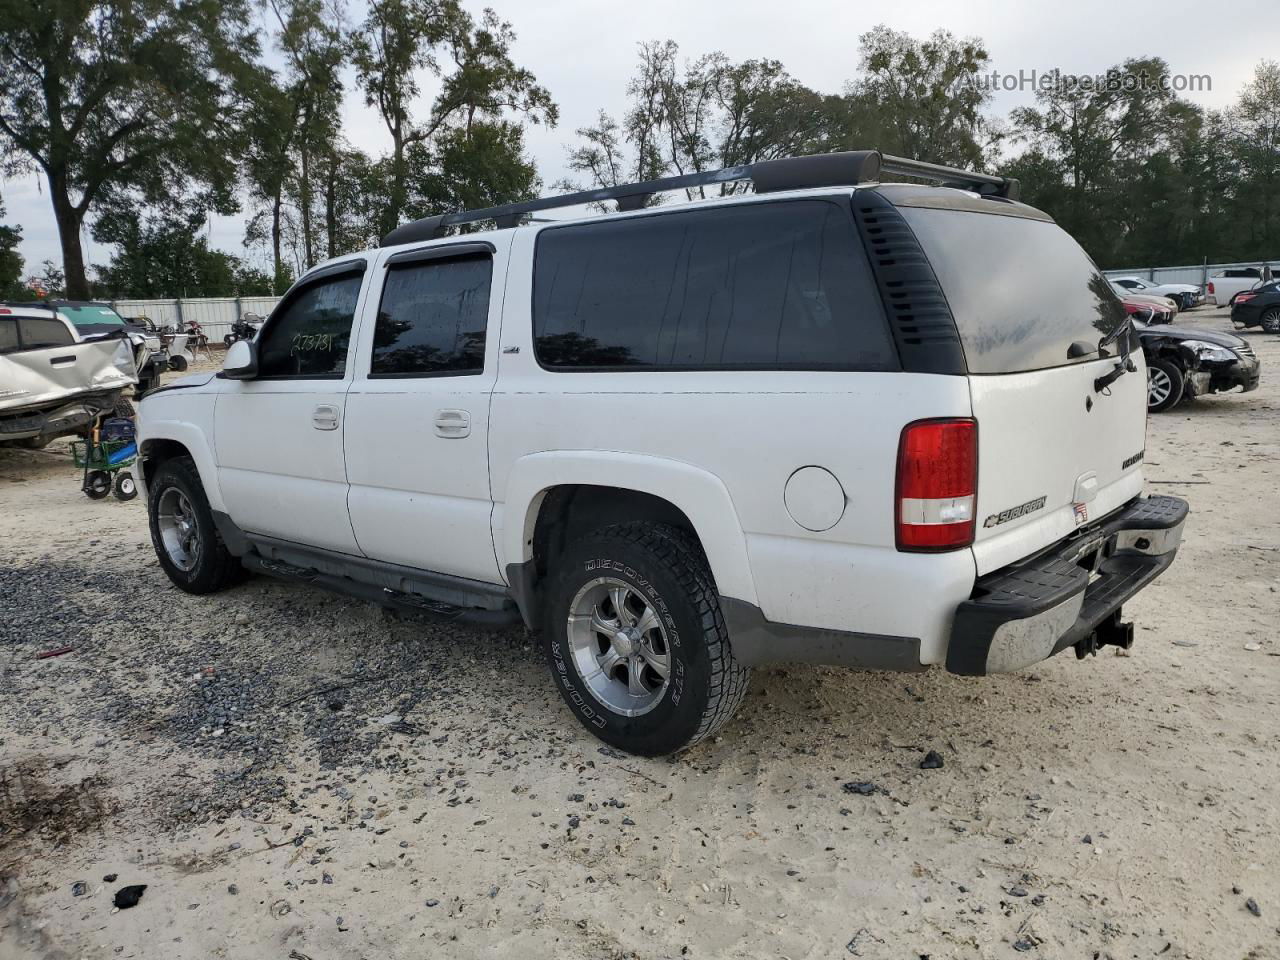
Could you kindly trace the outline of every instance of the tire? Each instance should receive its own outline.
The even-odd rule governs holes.
[[[697,542],[680,530],[663,524],[634,522],[602,528],[568,547],[552,572],[541,641],[554,679],[569,708],[588,730],[605,742],[634,754],[650,756],[670,754],[691,747],[723,726],[741,703],[748,685],[749,670],[735,660],[711,575]],[[594,628],[599,624],[624,624],[620,640]],[[658,662],[665,661],[666,678],[659,674]],[[624,612],[619,613],[615,600],[621,595]]]
[[[1280,333],[1280,307],[1272,307],[1263,313],[1260,318],[1260,325],[1263,331],[1270,333]]]
[[[226,334],[223,338],[223,342],[225,347],[229,349],[236,340],[235,336],[232,334]]]
[[[1148,377],[1148,411],[1154,413],[1164,412],[1177,404],[1183,397],[1185,386],[1185,379],[1182,369],[1171,361],[1157,358],[1148,361],[1147,367]]]
[[[217,592],[242,581],[248,575],[239,560],[228,551],[217,529],[195,465],[191,458],[183,456],[163,461],[148,487],[148,519],[152,542],[160,564],[174,585],[189,593],[202,594]]]
[[[84,479],[83,490],[86,496],[93,500],[99,500],[108,496],[112,488],[112,482],[111,475],[105,471],[90,471]]]
[[[128,398],[122,396],[117,399],[113,408],[111,416],[115,418],[133,419],[137,416],[134,406]]]
[[[122,470],[117,472],[113,488],[113,493],[116,499],[125,502],[135,499],[138,493],[136,482],[131,472]]]
[[[189,367],[185,357],[179,356],[171,356],[168,361],[168,368],[174,372],[184,372]]]

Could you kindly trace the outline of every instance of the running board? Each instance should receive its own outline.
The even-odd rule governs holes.
[[[437,621],[466,624],[491,629],[500,629],[520,624],[521,618],[516,606],[512,605],[497,609],[469,608],[431,599],[420,594],[398,591],[274,559],[265,558],[253,551],[240,558],[243,564],[249,570],[285,580],[306,583],[392,609],[410,611]]]

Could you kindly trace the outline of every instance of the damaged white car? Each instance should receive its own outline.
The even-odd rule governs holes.
[[[0,306],[0,445],[13,444],[38,448],[58,437],[83,433],[100,417],[115,415],[132,416],[132,407],[122,394],[139,382],[134,346],[124,332],[81,341],[72,325],[48,309]]]

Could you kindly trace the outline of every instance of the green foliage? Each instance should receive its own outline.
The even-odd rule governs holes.
[[[235,209],[236,154],[233,147],[240,128],[240,84],[257,49],[244,0],[112,0],[93,4],[84,0],[49,0],[37,3],[7,2],[0,10],[0,148],[10,168],[36,165],[46,178],[60,235],[69,294],[77,298],[89,295],[78,231],[88,212],[109,195],[128,195],[145,204],[170,196],[192,181],[206,184],[216,208],[229,212]]]
[[[141,223],[131,210],[112,210],[99,219],[93,232],[97,241],[115,245],[116,253],[106,266],[98,268],[97,287],[99,295],[116,299],[153,299],[157,298],[268,295],[272,292],[272,279],[267,273],[247,265],[238,257],[209,247],[206,237],[200,235],[203,217],[184,218],[171,212]]]
[[[9,300],[25,299],[25,286],[22,282],[22,273],[24,265],[24,259],[18,250],[21,239],[21,227],[0,225],[0,301]],[[5,209],[0,200],[0,217],[4,217]]]

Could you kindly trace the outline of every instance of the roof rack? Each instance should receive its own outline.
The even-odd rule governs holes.
[[[651,197],[662,192],[750,180],[756,193],[819,187],[855,185],[877,181],[882,173],[914,177],[978,192],[983,195],[1017,200],[1018,180],[882,154],[877,149],[785,158],[653,180],[423,218],[395,228],[382,239],[382,247],[443,237],[451,226],[491,220],[500,228],[516,227],[525,216],[541,211],[615,200],[620,211],[640,210]]]

